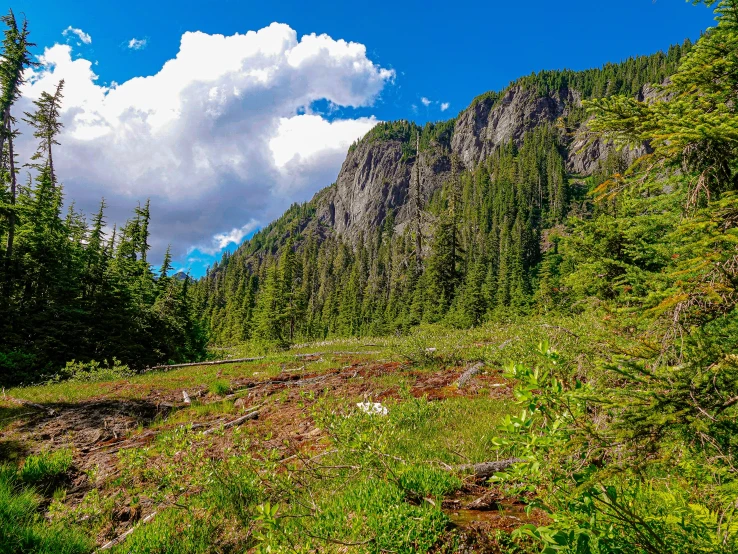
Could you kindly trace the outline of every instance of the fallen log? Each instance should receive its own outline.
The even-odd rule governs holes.
[[[260,416],[258,410],[250,413],[236,419],[223,425],[222,426],[223,430],[224,429],[236,426],[241,424],[249,420],[256,419]],[[207,430],[203,432],[203,436],[209,434],[222,427],[221,426],[216,426]]]
[[[502,350],[512,343],[515,339],[508,339],[502,343],[497,347],[497,351]]]
[[[485,365],[481,362],[475,364],[465,371],[459,378],[456,382],[456,386],[460,389],[464,387],[471,378],[475,375],[480,372]]]
[[[301,366],[302,367],[291,369],[283,369],[282,371],[286,373],[295,372],[301,372],[305,370],[305,365]]]
[[[109,549],[125,540],[136,528],[149,522],[156,516],[157,512],[152,512],[138,523],[119,536],[100,547],[96,552],[100,552]]]
[[[318,352],[312,353],[296,354],[294,358],[320,357],[326,355],[372,355],[381,354],[381,351],[336,351],[332,352]]]
[[[516,463],[524,462],[524,459],[514,458],[504,460],[485,462],[474,464],[463,464],[454,467],[454,470],[461,472],[472,472],[477,479],[484,480],[488,479],[496,473],[504,471]]]
[[[243,358],[224,360],[207,361],[168,365],[160,365],[144,369],[139,373],[143,373],[156,370],[167,370],[186,367],[206,366],[251,362],[265,359],[263,355],[262,357]]]

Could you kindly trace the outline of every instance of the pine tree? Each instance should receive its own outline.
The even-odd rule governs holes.
[[[256,303],[254,337],[267,344],[285,345],[286,341],[283,332],[284,303],[283,288],[277,264],[268,267],[263,287],[259,292]]]
[[[37,109],[34,113],[25,112],[24,121],[30,125],[34,130],[33,136],[39,140],[39,145],[31,160],[36,162],[35,167],[39,168],[44,167],[48,168],[52,186],[56,186],[57,182],[53,161],[53,145],[59,145],[57,138],[63,127],[60,117],[61,105],[63,94],[64,80],[60,80],[53,95],[43,91],[39,99],[33,102]]]
[[[169,273],[172,269],[171,245],[168,245],[162,264],[159,270],[158,278],[159,282],[166,282],[169,277]]]
[[[437,225],[426,274],[428,275],[427,306],[424,312],[427,320],[433,322],[439,321],[447,312],[454,298],[455,292],[460,280],[460,274],[458,268],[459,260],[457,251],[455,247],[454,228],[451,217],[444,215]]]
[[[460,292],[456,295],[455,318],[457,325],[464,327],[471,327],[476,326],[483,322],[488,309],[487,298],[484,288],[488,270],[486,261],[482,256],[478,256],[467,275]]]
[[[8,14],[0,19],[6,26],[2,43],[2,55],[0,59],[0,126],[0,153],[3,153],[1,161],[9,163],[1,168],[3,177],[7,177],[10,183],[9,205],[7,209],[8,215],[8,232],[6,248],[6,272],[12,261],[17,217],[16,213],[17,185],[15,154],[13,144],[17,135],[13,128],[15,120],[11,112],[13,106],[20,96],[20,89],[24,81],[23,75],[26,68],[38,65],[32,61],[29,49],[35,45],[28,40],[29,33],[25,19],[20,28],[11,9]],[[8,152],[4,156],[4,151],[6,144]]]
[[[287,328],[287,340],[291,343],[294,339],[297,322],[301,314],[301,300],[299,296],[299,290],[300,286],[299,279],[300,274],[293,245],[293,241],[289,240],[283,252],[279,266],[280,272],[280,278],[282,289],[281,293],[284,310],[280,317],[286,322]]]
[[[587,104],[594,118],[590,126],[592,130],[621,145],[648,142],[653,151],[624,175],[617,175],[601,183],[595,190],[601,200],[619,200],[625,209],[634,204],[641,206],[643,197],[648,205],[660,207],[675,199],[683,199],[686,217],[673,224],[667,245],[673,249],[673,278],[649,296],[649,304],[655,303],[646,314],[658,316],[664,335],[664,344],[670,344],[673,336],[687,335],[732,312],[736,305],[736,285],[738,281],[738,269],[735,263],[735,222],[738,216],[735,206],[738,193],[738,112],[735,108],[735,92],[738,88],[738,70],[735,61],[738,50],[738,0],[727,0],[717,3],[718,25],[707,32],[681,61],[679,67],[656,101],[648,102],[623,96],[601,99]]]

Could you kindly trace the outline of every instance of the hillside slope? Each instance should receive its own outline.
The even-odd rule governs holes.
[[[294,206],[210,270],[198,285],[199,305],[217,340],[228,342],[249,339],[258,325],[259,297],[264,301],[269,271],[290,245],[289,285],[284,284],[284,275],[272,275],[272,294],[285,285],[291,294],[290,321],[283,330],[262,328],[257,334],[280,341],[325,336],[329,334],[383,333],[399,325],[438,320],[449,310],[457,292],[470,275],[474,259],[487,262],[477,271],[496,274],[487,278],[487,302],[475,311],[487,312],[494,305],[525,305],[534,293],[537,271],[546,250],[547,230],[563,222],[569,210],[586,211],[583,179],[608,168],[623,168],[646,151],[644,147],[615,154],[610,146],[587,136],[583,100],[620,94],[643,98],[658,94],[652,83],[661,83],[673,74],[689,43],[656,54],[586,71],[550,71],[518,79],[504,91],[482,94],[454,119],[421,127],[406,121],[381,123],[350,148],[335,183],[317,193],[309,203]],[[454,255],[443,286],[442,309],[428,317],[428,299],[414,298],[419,278],[434,267],[433,254],[438,254],[439,228],[453,211],[450,249]],[[419,247],[423,268],[407,262]],[[357,321],[341,313],[348,309],[362,312]],[[496,282],[518,280],[498,292]],[[344,298],[347,288],[354,290],[353,299]],[[353,272],[358,273],[353,283],[347,282]]]

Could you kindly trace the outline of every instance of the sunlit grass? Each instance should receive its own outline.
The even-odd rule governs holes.
[[[177,502],[178,508],[164,508],[160,517],[135,532],[117,551],[157,548],[168,551],[215,552],[222,546],[238,551],[271,546],[275,551],[296,544],[319,551],[341,551],[341,542],[372,544],[356,551],[424,551],[436,542],[448,525],[439,500],[460,487],[463,475],[452,470],[454,466],[498,459],[510,455],[496,446],[497,425],[513,408],[511,399],[479,387],[461,391],[441,386],[432,399],[414,397],[429,378],[448,383],[471,362],[483,361],[492,373],[511,361],[537,364],[536,344],[549,339],[562,354],[562,363],[576,369],[596,356],[598,322],[593,315],[580,318],[532,318],[499,322],[471,330],[452,330],[436,326],[420,326],[407,336],[329,340],[269,353],[261,360],[211,366],[194,366],[93,383],[65,382],[9,390],[8,395],[43,404],[70,404],[109,399],[153,399],[175,405],[126,436],[133,443],[119,450],[114,477],[98,482],[75,507],[65,506],[62,494],[53,503],[52,522],[84,520],[90,537],[111,526],[117,509],[138,510],[144,501],[149,510]],[[203,433],[244,413],[234,402],[251,394],[255,383],[342,371],[342,377],[311,387],[256,388],[259,399],[247,400],[247,405],[259,405],[265,417],[240,427]],[[356,402],[379,399],[388,410],[387,416],[369,416],[358,411]],[[12,422],[30,410],[0,399],[0,415]],[[218,358],[252,356],[248,345],[218,351]],[[315,468],[307,472],[298,460],[325,453]],[[145,431],[155,431],[153,438],[138,444],[135,439]],[[192,403],[184,404],[181,391],[189,393]],[[305,440],[305,432],[319,431]],[[296,356],[316,352],[316,357]],[[293,462],[280,463],[285,456]]]

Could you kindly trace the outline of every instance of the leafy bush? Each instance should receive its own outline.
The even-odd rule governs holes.
[[[32,354],[14,350],[9,351],[0,351],[0,382],[4,385],[16,385],[25,381],[35,368],[36,364],[36,357]]]
[[[544,552],[686,554],[697,552],[726,553],[738,550],[735,462],[730,445],[734,442],[736,409],[729,399],[738,398],[738,367],[730,358],[703,371],[696,367],[649,370],[625,362],[612,366],[600,382],[584,383],[561,376],[559,355],[543,344],[540,349],[544,360],[535,370],[522,365],[510,366],[508,376],[519,381],[514,393],[522,409],[519,416],[510,416],[503,422],[501,443],[516,450],[517,454],[527,460],[496,479],[540,493],[536,504],[550,513],[552,524],[540,527],[525,525],[516,532],[518,536],[534,537],[544,545]]]
[[[220,380],[216,380],[210,384],[209,389],[210,393],[217,396],[221,396],[225,395],[229,393],[231,389],[230,384],[226,381]]]
[[[75,382],[97,382],[121,379],[130,377],[136,374],[128,366],[121,363],[119,359],[113,358],[111,365],[106,359],[102,363],[93,360],[89,362],[77,362],[74,360],[67,362],[66,366],[57,377],[58,381],[63,379]]]

